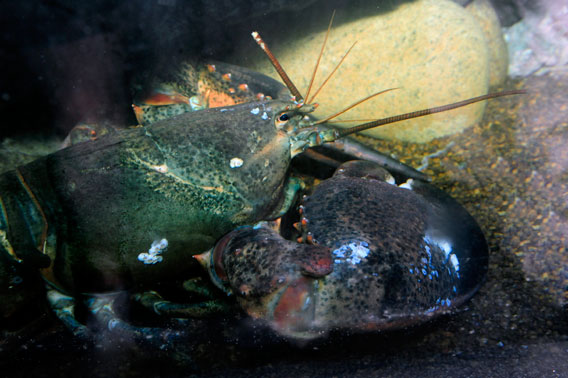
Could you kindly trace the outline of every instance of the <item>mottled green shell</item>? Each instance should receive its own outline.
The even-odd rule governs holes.
[[[25,194],[27,189],[36,196],[48,222],[48,237],[45,251],[53,259],[53,279],[65,292],[97,292],[122,289],[137,285],[143,286],[183,274],[187,278],[198,267],[192,256],[210,248],[219,237],[240,225],[253,224],[278,212],[284,201],[290,155],[290,142],[286,133],[277,129],[273,120],[289,103],[272,101],[252,103],[187,113],[147,126],[118,131],[89,142],[76,144],[19,168],[26,185],[20,185],[18,190]],[[144,259],[162,239],[167,241],[167,248],[160,250],[154,263]],[[36,238],[43,232],[44,222],[31,223],[29,232]],[[16,209],[10,211],[13,218],[31,219],[28,211],[20,212]],[[25,203],[34,204],[29,197]]]

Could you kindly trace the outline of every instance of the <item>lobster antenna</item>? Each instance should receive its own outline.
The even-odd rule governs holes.
[[[313,103],[313,101],[330,79],[335,73],[341,65],[347,56],[353,48],[357,43],[357,41],[355,41],[340,60],[336,66],[333,70],[327,77],[321,85],[316,92],[311,98],[311,99],[307,100],[307,103]]]
[[[326,122],[329,123],[342,123],[359,122],[366,122],[375,121],[375,119],[342,119],[340,120],[330,120]]]
[[[335,9],[332,14],[324,40],[317,60],[312,74],[306,94],[305,99],[306,97],[306,101],[308,100],[311,89],[316,76],[317,71],[325,48],[334,18],[335,14]]]
[[[256,42],[266,54],[279,75],[282,79],[292,94],[297,102],[302,102],[304,99],[297,88],[292,82],[276,58],[272,53],[268,47],[260,36],[258,32],[254,31],[255,32],[250,33]]]
[[[383,90],[370,95],[362,99],[361,99],[342,110],[336,113],[321,120],[319,120],[307,127],[309,127],[326,122],[350,110],[356,106],[377,96],[384,93],[394,90],[398,89],[400,88],[391,88],[389,89]]]
[[[336,131],[335,138],[338,139],[354,133],[389,124],[413,118],[417,118],[431,114],[443,112],[465,106],[478,102],[493,98],[519,94],[524,94],[528,92],[525,90],[512,90],[506,91],[492,93],[472,98],[451,104],[421,110],[412,112],[389,117],[366,123],[344,130]]]

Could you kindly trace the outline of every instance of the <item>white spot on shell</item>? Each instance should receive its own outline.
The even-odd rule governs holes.
[[[453,247],[450,241],[442,238],[438,238],[432,235],[430,231],[427,231],[426,236],[422,239],[426,242],[426,246],[431,245],[436,245],[444,254],[446,261],[449,261],[452,265],[455,271],[458,272],[460,268],[459,258],[453,252]]]
[[[157,240],[153,242],[150,248],[147,253],[143,252],[138,255],[138,260],[146,264],[155,264],[164,260],[160,253],[164,252],[168,246],[168,242],[165,238],[160,240]]]
[[[455,271],[459,271],[459,261],[456,255],[455,254],[451,254],[449,259],[452,264],[454,267]]]
[[[230,167],[233,168],[237,168],[242,166],[243,164],[243,160],[237,157],[235,157],[231,159],[230,163]]]
[[[401,188],[408,189],[408,190],[412,190],[412,185],[414,180],[412,179],[408,179],[406,182],[398,186]]]
[[[268,116],[266,112],[263,112],[262,116],[260,117],[264,120],[267,120],[268,118]]]
[[[168,167],[166,164],[161,164],[163,165],[153,165],[152,168],[156,171],[162,173],[167,173],[169,168]]]
[[[353,265],[358,264],[365,258],[367,257],[370,251],[366,242],[357,241],[342,246],[332,252],[335,258],[333,262],[338,263],[346,262]]]
[[[250,113],[254,115],[258,115],[260,111],[261,110],[257,107],[255,108],[253,108]]]

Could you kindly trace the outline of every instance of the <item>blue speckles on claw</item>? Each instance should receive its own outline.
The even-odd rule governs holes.
[[[450,307],[451,305],[451,300],[448,298],[444,299],[446,300],[443,299],[440,301],[440,305],[443,306],[445,306]]]
[[[432,245],[434,245],[441,249],[447,257],[451,253],[452,249],[452,247],[451,243],[446,240],[438,238],[437,238],[433,235],[429,233],[428,233],[424,236],[424,240],[427,246]],[[430,250],[428,246],[428,251]]]
[[[454,254],[450,254],[449,256],[449,260],[452,264],[453,265],[456,272],[460,271],[459,270],[459,262],[457,256]]]
[[[456,276],[459,278],[459,273],[460,265],[459,260],[457,256],[453,251],[452,243],[447,240],[438,238],[427,232],[423,239],[425,243],[424,249],[430,257],[431,255],[431,248],[435,246],[439,248],[443,252],[445,256],[445,263],[450,263]],[[448,265],[448,272],[451,276],[451,269]]]
[[[368,247],[368,243],[361,241],[357,241],[347,244],[343,245],[332,252],[333,256],[335,257],[334,261],[336,264],[347,263],[354,265],[358,264],[365,258],[369,255],[370,251]]]
[[[447,307],[450,308],[452,304],[452,302],[450,298],[443,298],[439,297],[436,301],[435,305],[423,312],[426,313],[431,313],[438,310],[443,307]]]
[[[425,311],[426,313],[435,311],[442,307],[450,307],[452,304],[452,300],[449,298],[440,298],[436,299],[436,304],[434,307],[430,307],[429,309]]]
[[[431,249],[429,245],[427,244],[426,243],[425,248],[426,252],[430,260],[431,260],[432,255],[431,254]]]

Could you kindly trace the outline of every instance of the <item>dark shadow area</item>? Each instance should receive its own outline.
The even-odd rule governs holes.
[[[544,171],[548,163],[531,154],[544,144],[525,134],[526,143],[520,151],[509,153],[517,142],[515,130],[523,127],[507,116],[528,104],[509,99],[488,107],[486,118],[476,130],[455,137],[457,147],[432,159],[426,171],[436,185],[457,199],[479,222],[489,243],[490,259],[487,280],[478,294],[455,313],[417,327],[382,334],[370,333],[344,334],[333,332],[323,339],[304,343],[290,342],[274,334],[268,327],[238,313],[213,319],[165,322],[150,316],[150,324],[184,330],[188,336],[166,350],[125,339],[107,339],[92,345],[77,340],[47,309],[42,290],[33,288],[25,314],[0,336],[0,371],[10,377],[87,376],[280,376],[407,376],[428,377],[451,376],[542,376],[557,368],[559,376],[568,372],[568,312],[550,293],[550,288],[527,274],[522,240],[514,239],[518,231],[510,226],[526,214],[506,212],[521,189],[529,194],[534,193],[525,181],[531,171]],[[38,134],[64,136],[78,122],[107,122],[120,128],[137,123],[131,108],[131,85],[141,73],[164,67],[164,71],[186,57],[223,60],[244,44],[257,51],[249,32],[259,29],[268,41],[290,33],[309,33],[325,30],[333,9],[337,9],[336,25],[374,14],[389,12],[406,1],[257,1],[223,2],[166,0],[128,2],[55,0],[27,2],[3,2],[0,6],[0,114],[2,121],[0,139]],[[360,139],[394,155],[413,167],[420,166],[422,157],[443,149],[453,136],[427,146]],[[565,195],[550,199],[558,213],[566,220]],[[493,1],[503,9],[519,12],[519,1]],[[531,214],[521,229],[536,227],[536,215]],[[556,138],[565,134],[560,123],[551,135]],[[512,162],[501,170],[496,162],[503,160]],[[516,12],[506,22],[512,22],[522,16]],[[565,104],[565,93],[559,93],[559,104]],[[565,172],[561,183],[567,183]]]

